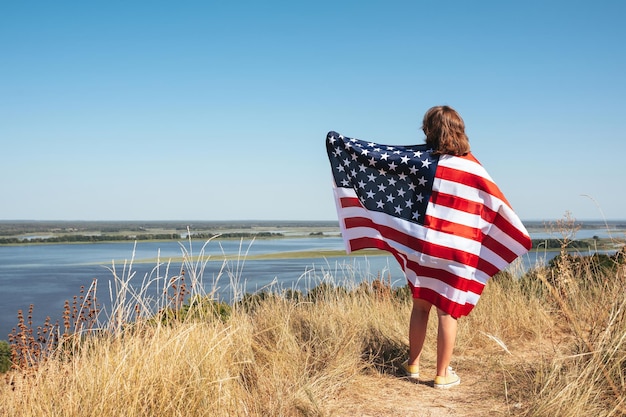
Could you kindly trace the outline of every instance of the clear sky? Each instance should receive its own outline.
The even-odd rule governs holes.
[[[426,109],[445,103],[457,109],[465,121],[473,152],[498,184],[523,220],[559,219],[568,211],[577,219],[626,219],[626,23],[626,1],[325,1],[230,1],[1,2],[0,12],[0,220],[336,220],[324,140],[329,129],[348,136],[390,144],[422,143],[421,120]]]

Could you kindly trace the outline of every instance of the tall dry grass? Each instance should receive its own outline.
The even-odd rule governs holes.
[[[328,274],[304,295],[292,290],[253,296],[239,296],[240,301],[228,306],[215,302],[209,294],[202,294],[202,261],[190,254],[184,274],[172,274],[161,287],[164,299],[148,300],[141,291],[130,292],[129,273],[117,275],[118,301],[97,332],[82,331],[66,338],[43,359],[7,373],[0,387],[0,416],[332,416],[330,404],[350,392],[351,382],[359,375],[380,375],[396,379],[398,366],[407,355],[410,300],[405,289],[392,289],[382,279],[366,285],[353,276],[348,281]],[[459,321],[459,334],[453,365],[467,374],[480,375],[474,389],[483,399],[505,403],[506,415],[533,416],[625,416],[626,358],[626,281],[623,258],[611,259],[600,268],[594,259],[564,256],[551,265],[525,272],[512,270],[491,280],[472,315]],[[433,342],[427,344],[422,367],[433,367],[436,354]],[[186,279],[185,304],[179,303],[182,276]],[[436,331],[436,320],[432,315],[430,335]],[[231,283],[237,283],[237,276],[230,276]]]

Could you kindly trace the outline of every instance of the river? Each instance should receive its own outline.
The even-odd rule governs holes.
[[[105,311],[110,303],[110,284],[113,280],[113,265],[118,275],[131,276],[134,287],[145,286],[148,296],[158,298],[166,281],[173,276],[179,275],[184,266],[188,285],[194,275],[199,277],[204,291],[209,292],[214,289],[220,299],[229,301],[245,292],[251,293],[264,288],[306,290],[326,280],[339,285],[370,281],[381,275],[386,279],[390,276],[393,285],[405,285],[403,273],[391,256],[364,256],[357,253],[353,256],[258,260],[246,259],[250,256],[293,251],[310,251],[343,250],[343,243],[340,237],[293,238],[246,240],[160,242],[25,245],[21,246],[0,246],[0,339],[5,339],[17,322],[17,310],[28,311],[29,305],[34,304],[33,321],[38,326],[49,316],[55,321],[61,317],[65,301],[78,294],[81,286],[88,287],[97,279],[97,297]],[[539,262],[546,262],[554,256],[554,252],[532,253],[522,257],[523,268],[529,268]],[[182,264],[183,255],[200,256],[207,262]],[[222,261],[222,255],[236,255],[236,260]],[[141,284],[150,281],[151,285]]]

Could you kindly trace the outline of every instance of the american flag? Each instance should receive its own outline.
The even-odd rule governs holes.
[[[512,262],[531,248],[531,240],[524,226],[492,179],[471,153],[465,156],[435,155],[427,145],[391,146],[349,138],[332,131],[327,134],[326,145],[334,180],[333,188],[340,226],[347,253],[366,248],[375,248],[387,251],[395,257],[404,271],[414,297],[424,299],[456,318],[469,314],[477,302],[489,278],[505,268]]]

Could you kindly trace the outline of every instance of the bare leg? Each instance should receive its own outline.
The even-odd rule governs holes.
[[[409,338],[409,358],[408,363],[411,365],[418,365],[424,344],[427,330],[429,314],[432,306],[429,302],[419,299],[413,299],[413,306],[410,319]]]
[[[457,331],[457,320],[448,314],[437,308],[438,318],[437,354],[437,376],[448,376],[448,367],[450,363],[455,343]]]

